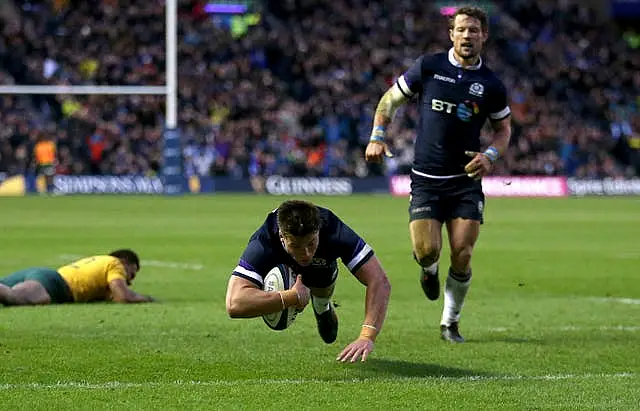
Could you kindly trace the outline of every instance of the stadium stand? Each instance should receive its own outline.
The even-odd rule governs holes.
[[[365,164],[362,153],[369,136],[375,102],[384,90],[420,53],[448,49],[446,18],[420,1],[312,0],[266,1],[243,27],[232,27],[228,20],[207,14],[203,1],[179,1],[179,119],[185,155],[185,172],[189,175],[225,175],[239,177],[278,174],[292,176],[361,176],[406,173],[411,160],[413,131],[418,115],[413,105],[399,111],[393,129],[395,158],[382,168]],[[514,122],[513,148],[493,172],[500,175],[564,175],[592,178],[640,175],[640,53],[633,52],[634,43],[613,24],[596,18],[595,12],[580,1],[498,1],[491,18],[491,39],[485,54],[487,64],[501,76],[509,91]],[[102,0],[97,6],[75,0],[15,0],[3,2],[0,42],[0,83],[5,84],[35,84],[164,85],[164,1]],[[42,132],[56,138],[59,148],[58,174],[155,174],[160,169],[164,103],[161,96],[30,96],[0,95],[0,171],[17,174],[32,170],[31,149]]]

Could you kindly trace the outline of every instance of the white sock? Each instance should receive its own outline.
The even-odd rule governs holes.
[[[471,282],[471,272],[469,272],[467,280],[460,281],[452,276],[450,271],[446,280],[444,294],[444,305],[441,322],[441,325],[449,326],[451,323],[458,322],[460,318],[460,313],[464,304],[464,301]]]
[[[312,296],[312,303],[314,310],[317,314],[321,314],[325,312],[330,309],[330,297],[324,298]]]
[[[438,272],[439,265],[439,261],[437,261],[428,267],[424,268],[422,270],[430,275],[436,275]]]

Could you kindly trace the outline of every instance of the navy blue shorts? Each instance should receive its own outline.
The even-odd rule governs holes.
[[[485,198],[482,188],[481,181],[472,179],[466,176],[455,177],[448,179],[438,179],[430,178],[411,173],[411,193],[409,211],[410,221],[425,219],[434,219],[443,223],[451,219],[460,218],[479,221],[483,224],[483,215],[485,204]]]

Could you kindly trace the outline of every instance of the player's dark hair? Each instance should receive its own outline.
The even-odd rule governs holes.
[[[466,6],[457,9],[455,13],[450,17],[449,22],[449,29],[453,29],[456,17],[460,15],[468,16],[476,19],[480,21],[482,31],[488,31],[488,17],[486,12],[482,9],[477,7]]]
[[[281,233],[286,236],[299,237],[303,237],[316,232],[320,230],[321,221],[318,209],[315,205],[309,202],[300,200],[289,200],[284,202],[278,207],[277,214],[277,222]]]
[[[119,249],[110,253],[109,255],[120,259],[125,261],[129,264],[135,264],[138,270],[140,269],[140,261],[138,256],[133,250],[127,249]]]

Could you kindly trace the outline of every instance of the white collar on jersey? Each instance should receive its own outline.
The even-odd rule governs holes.
[[[479,60],[478,63],[472,66],[463,67],[455,58],[454,55],[454,49],[450,47],[448,54],[448,59],[449,61],[454,67],[467,69],[470,70],[477,70],[481,67],[483,62],[481,56],[479,56]]]

